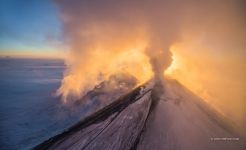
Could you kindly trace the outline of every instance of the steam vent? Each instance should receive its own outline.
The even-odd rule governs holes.
[[[74,150],[130,150],[134,149],[141,150],[229,150],[245,150],[245,142],[241,136],[235,132],[234,127],[229,121],[206,104],[203,100],[196,96],[185,88],[175,80],[166,79],[165,81],[153,80],[132,90],[127,94],[123,95],[118,99],[112,102],[62,133],[51,138],[35,147],[34,149],[65,150],[69,149]],[[226,141],[218,140],[220,138],[228,138]]]

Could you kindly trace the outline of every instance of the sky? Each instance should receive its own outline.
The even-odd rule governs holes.
[[[62,24],[59,18],[58,13],[56,6],[52,0],[1,0],[0,3],[0,56],[34,57],[51,56],[59,52],[58,48],[61,43],[63,39],[62,34]]]
[[[102,80],[119,71],[125,71],[137,77],[140,82],[147,81],[153,74],[152,69],[156,66],[168,67],[168,73],[172,78],[176,79],[190,90],[204,99],[223,113],[241,124],[246,134],[245,106],[246,88],[245,83],[246,65],[245,61],[246,51],[246,39],[245,0],[209,0],[199,1],[193,0],[187,1],[171,0],[143,0],[139,1],[127,0],[16,0],[0,0],[0,56],[33,57],[56,57],[64,55],[67,66],[61,86],[57,92],[66,99],[70,95],[80,96]],[[61,54],[67,49],[69,53]]]

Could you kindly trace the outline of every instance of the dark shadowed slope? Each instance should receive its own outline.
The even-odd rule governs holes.
[[[147,150],[151,149],[160,150],[189,150],[193,149],[198,150],[205,150],[212,149],[216,150],[220,149],[227,150],[245,150],[244,140],[234,131],[233,126],[229,123],[219,114],[211,108],[202,100],[197,97],[183,87],[176,81],[169,80],[165,82],[165,88],[151,82],[145,86],[141,86],[99,111],[80,122],[63,133],[52,138],[35,147],[35,149],[86,149],[91,150],[104,149],[121,150],[132,149]],[[215,140],[212,138],[237,138],[232,140]]]

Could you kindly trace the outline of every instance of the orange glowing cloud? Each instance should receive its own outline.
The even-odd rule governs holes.
[[[143,82],[149,79],[153,76],[152,70],[159,72],[164,71],[158,67],[167,68],[170,63],[171,65],[166,72],[167,75],[178,80],[192,91],[202,97],[208,102],[226,115],[233,118],[243,126],[245,120],[243,117],[245,113],[245,61],[243,57],[245,56],[246,41],[245,20],[243,15],[244,11],[242,1],[238,0],[232,1],[228,0],[220,1],[175,1],[149,0],[138,1],[126,0],[122,1],[108,0],[103,1],[99,0],[88,1],[68,0],[57,0],[56,2],[60,10],[60,15],[64,24],[64,35],[69,48],[69,55],[66,60],[67,67],[62,84],[58,91],[65,101],[68,100],[69,95],[81,96],[99,82],[115,72],[122,71],[127,72],[133,75]],[[156,66],[152,67],[154,58],[158,59]],[[172,56],[169,50],[174,54]]]

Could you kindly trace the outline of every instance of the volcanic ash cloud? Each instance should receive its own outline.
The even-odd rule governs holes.
[[[112,74],[119,72],[123,72],[128,73],[136,77],[140,83],[146,81],[152,77],[158,78],[162,78],[163,71],[168,67],[168,74],[178,80],[192,91],[205,99],[223,113],[238,122],[245,127],[245,63],[245,47],[246,40],[245,19],[245,2],[242,0],[229,0],[217,1],[209,0],[205,1],[149,0],[62,0],[55,0],[59,10],[61,19],[64,24],[64,33],[66,44],[69,48],[69,56],[66,61],[67,67],[62,84],[57,93],[63,97],[63,100],[77,99],[99,82],[106,79]],[[172,53],[169,51],[172,46]]]
[[[171,63],[171,54],[169,50],[170,45],[179,39],[179,26],[181,23],[181,16],[183,9],[182,3],[156,0],[152,1],[134,1],[130,0],[122,1],[109,0],[103,1],[95,0],[93,1],[63,0],[61,1],[56,1],[59,7],[61,14],[62,21],[64,22],[64,33],[69,49],[70,55],[67,60],[68,70],[66,71],[62,85],[58,91],[58,94],[61,94],[65,100],[71,95],[81,96],[85,92],[96,84],[110,75],[116,72],[122,71],[127,72],[135,76],[142,82],[150,79],[153,75],[152,70],[159,76]]]

